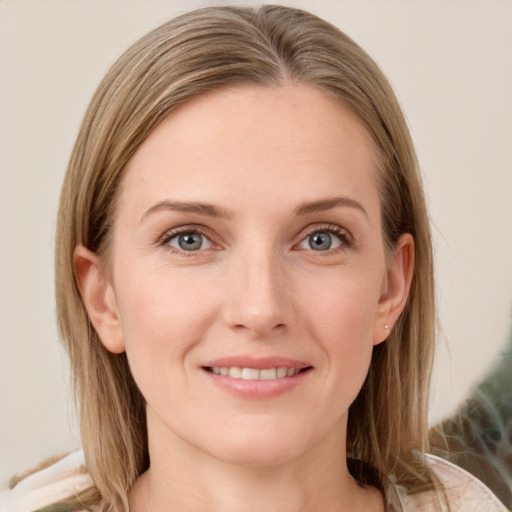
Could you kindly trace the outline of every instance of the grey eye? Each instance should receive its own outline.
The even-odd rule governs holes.
[[[332,236],[330,233],[318,231],[308,236],[308,244],[311,249],[317,251],[325,251],[330,249],[332,245]]]
[[[197,251],[201,249],[206,249],[212,246],[210,241],[203,235],[199,233],[189,232],[191,233],[182,233],[175,236],[171,238],[168,244],[173,247],[185,251]]]
[[[202,244],[202,236],[197,234],[182,234],[184,235],[179,235],[178,239],[178,243],[181,249],[186,250],[197,250],[201,248]]]

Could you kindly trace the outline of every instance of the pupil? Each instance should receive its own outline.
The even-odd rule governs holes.
[[[327,233],[318,232],[311,235],[309,245],[314,250],[327,250],[331,247],[332,241],[331,235]]]
[[[201,235],[190,233],[188,234],[184,234],[179,236],[179,245],[181,249],[189,251],[192,250],[196,250],[201,247],[202,243]]]

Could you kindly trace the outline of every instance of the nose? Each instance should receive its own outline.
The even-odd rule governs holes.
[[[266,254],[254,254],[249,256],[241,256],[237,262],[231,265],[223,314],[225,322],[230,329],[244,333],[253,338],[267,339],[275,337],[288,330],[295,322],[296,317],[290,289],[290,282],[286,274],[283,264],[279,262],[277,257]]]

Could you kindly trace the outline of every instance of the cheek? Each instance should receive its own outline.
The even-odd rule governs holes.
[[[329,368],[329,378],[333,386],[342,385],[352,399],[356,396],[366,377],[373,349],[373,333],[380,294],[380,281],[376,273],[373,277],[369,272],[366,279],[347,277],[332,279],[325,283],[321,292],[319,286],[315,287],[316,293],[311,294],[308,301],[310,307],[302,309],[307,312],[308,324],[313,336],[322,346],[325,356],[328,360],[326,367]]]
[[[363,341],[366,337],[370,344],[380,296],[381,280],[379,272],[352,272],[348,271],[333,275],[327,276],[323,279],[306,284],[308,291],[302,294],[307,300],[308,306],[301,309],[311,312],[310,317],[314,326],[322,331],[320,338],[335,339],[351,339]]]
[[[137,382],[146,380],[151,381],[151,376],[166,373],[166,379],[173,376],[171,372],[166,372],[167,367],[178,361],[183,361],[193,347],[201,341],[202,336],[218,313],[217,300],[206,291],[198,293],[201,288],[198,278],[183,272],[163,272],[156,269],[144,269],[132,271],[129,275],[119,276],[116,296],[126,350],[132,371]]]

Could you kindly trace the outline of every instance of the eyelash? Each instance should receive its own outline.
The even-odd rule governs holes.
[[[341,243],[339,247],[323,251],[312,251],[323,255],[328,255],[349,249],[353,246],[353,242],[349,233],[344,229],[337,225],[331,224],[326,224],[322,225],[318,225],[312,226],[306,229],[304,236],[301,240],[301,242],[305,240],[312,235],[316,233],[326,233],[334,235],[339,238]]]
[[[176,228],[168,231],[159,239],[157,245],[160,246],[164,246],[172,252],[179,255],[187,257],[193,256],[202,251],[190,251],[180,250],[168,244],[173,239],[183,234],[194,234],[201,235],[208,239],[212,244],[217,245],[212,240],[211,234],[199,226],[184,226],[182,227]]]
[[[331,255],[340,251],[345,251],[353,246],[353,242],[348,232],[344,229],[337,225],[331,224],[326,224],[322,225],[317,225],[307,228],[299,243],[304,242],[307,238],[316,233],[326,233],[334,235],[340,239],[340,246],[333,249],[329,249],[325,251],[310,251],[323,255]],[[210,233],[198,226],[184,226],[167,231],[157,242],[157,246],[164,246],[174,253],[188,257],[203,251],[187,251],[174,248],[168,243],[173,239],[182,234],[196,234],[201,235],[208,239],[212,244],[216,245],[212,238]]]

